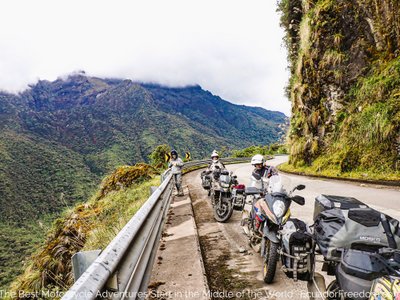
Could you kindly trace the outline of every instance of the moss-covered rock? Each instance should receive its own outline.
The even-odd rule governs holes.
[[[282,12],[282,24],[285,29],[291,70],[291,78],[288,90],[292,103],[292,119],[289,140],[291,147],[290,163],[294,165],[311,165],[317,161],[326,160],[330,168],[337,169],[344,173],[356,170],[397,173],[400,167],[400,145],[400,60],[399,56],[400,36],[400,2],[395,0],[373,1],[349,0],[282,0],[279,7]]]

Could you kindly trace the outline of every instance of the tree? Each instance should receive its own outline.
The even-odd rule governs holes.
[[[150,161],[152,165],[158,168],[166,168],[167,165],[165,159],[165,155],[170,153],[171,151],[171,149],[169,145],[164,144],[162,145],[158,145],[152,152],[149,156]]]

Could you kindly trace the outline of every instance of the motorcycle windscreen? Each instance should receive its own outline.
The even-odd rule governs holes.
[[[269,180],[269,186],[268,184],[269,193],[285,193],[285,191],[283,187],[282,180],[280,175],[273,175],[275,176],[271,176]]]
[[[228,175],[220,175],[220,182],[222,182],[228,184],[230,183],[230,176]]]

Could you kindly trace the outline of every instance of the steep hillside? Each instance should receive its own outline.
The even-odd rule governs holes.
[[[43,230],[40,224],[45,216],[50,219],[59,212],[88,197],[104,175],[120,166],[148,160],[148,156],[158,144],[167,144],[181,152],[191,151],[193,159],[207,157],[212,150],[225,147],[229,149],[242,148],[255,144],[267,144],[277,141],[284,133],[286,117],[282,113],[232,104],[196,86],[184,88],[171,88],[135,83],[129,80],[93,78],[80,74],[52,82],[40,81],[25,91],[17,95],[0,92],[0,237],[0,279],[0,288],[6,284],[21,265],[22,258],[32,252],[32,242],[36,243]],[[21,233],[13,236],[16,227]],[[25,239],[19,239],[25,234]]]
[[[282,12],[282,24],[286,30],[286,38],[291,66],[291,78],[288,90],[292,103],[292,113],[290,133],[291,153],[290,163],[299,167],[310,166],[316,171],[320,172],[329,169],[333,175],[342,176],[353,173],[368,178],[385,178],[400,179],[400,51],[400,2],[393,0],[374,1],[346,0],[281,0],[279,5]]]
[[[0,124],[1,128],[0,143],[0,179],[0,213],[7,219],[21,221],[32,213],[52,212],[79,199],[84,199],[96,179],[120,165],[146,161],[152,149],[159,144],[168,144],[182,152],[191,151],[193,159],[208,156],[211,150],[225,146],[229,149],[240,148],[254,144],[269,144],[279,139],[283,132],[280,126],[285,122],[285,117],[282,113],[266,111],[265,109],[234,105],[215,96],[197,86],[185,88],[167,88],[159,86],[134,83],[128,80],[106,80],[78,75],[64,79],[60,79],[53,82],[41,81],[18,96],[1,93],[0,99]]]
[[[159,184],[160,180],[156,170],[151,166],[144,164],[138,164],[134,166],[125,166],[117,168],[114,172],[105,178],[99,190],[83,204],[79,204],[65,211],[52,225],[47,234],[47,239],[43,244],[25,264],[23,274],[13,281],[9,295],[15,294],[5,299],[58,299],[63,295],[59,292],[65,292],[73,283],[73,278],[71,260],[72,255],[81,250],[87,250],[104,249],[147,199],[150,195],[150,187]],[[36,295],[29,297],[24,295]]]

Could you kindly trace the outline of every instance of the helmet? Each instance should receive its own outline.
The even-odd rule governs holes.
[[[219,158],[219,155],[217,151],[215,150],[214,150],[211,155],[211,158],[215,157]]]
[[[260,154],[256,154],[256,155],[252,157],[251,162],[252,165],[260,164],[264,164],[265,162],[265,161],[264,157]]]
[[[176,155],[174,156],[178,157],[178,155],[177,151],[173,149],[172,151],[171,149],[171,156]]]

